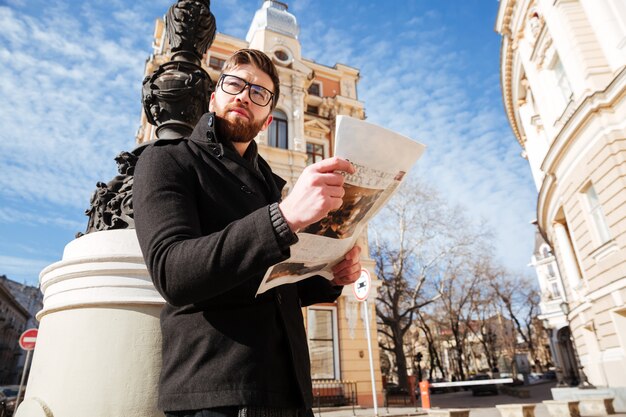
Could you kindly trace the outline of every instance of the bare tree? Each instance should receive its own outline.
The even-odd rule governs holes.
[[[408,181],[370,225],[370,239],[371,257],[376,261],[376,272],[382,283],[377,300],[377,314],[380,332],[389,343],[381,343],[381,349],[392,352],[395,357],[399,385],[407,388],[407,352],[411,351],[412,341],[406,339],[420,309],[445,295],[444,287],[448,284],[442,276],[449,274],[449,278],[453,278],[454,272],[452,268],[460,268],[468,258],[467,254],[470,247],[475,247],[480,236],[468,226],[459,209],[451,209],[434,191],[419,183]]]
[[[395,196],[370,224],[370,250],[372,259],[376,261],[376,273],[382,284],[378,295],[376,309],[380,332],[388,343],[381,343],[381,349],[394,354],[399,386],[408,389],[407,370],[407,352],[411,352],[411,342],[407,337],[419,309],[432,302],[438,296],[436,292],[426,292],[425,284],[429,274],[446,255],[448,251],[445,243],[451,233],[446,206],[436,193],[422,184],[407,181]]]
[[[439,288],[440,299],[438,303],[446,319],[454,341],[455,358],[458,377],[462,380],[466,379],[466,373],[468,369],[466,345],[470,331],[473,304],[477,294],[477,290],[484,279],[472,263],[472,253],[468,249],[460,253],[454,258],[446,266],[441,275],[437,284]]]
[[[429,360],[429,379],[433,380],[433,373],[438,369],[442,378],[446,378],[447,374],[442,362],[441,355],[441,342],[439,336],[436,332],[436,329],[440,327],[435,323],[435,319],[430,315],[421,310],[417,312],[417,325],[424,334],[426,340]],[[435,331],[432,330],[434,326]]]
[[[537,357],[537,341],[539,336],[536,332],[535,320],[539,312],[540,294],[533,284],[527,279],[509,274],[505,271],[500,271],[493,275],[497,278],[491,281],[491,285],[494,291],[501,303],[505,316],[512,322],[517,334],[523,340],[524,344],[533,360]],[[541,363],[538,364],[541,371]]]
[[[486,285],[480,285],[476,290],[472,308],[472,325],[468,327],[480,345],[490,371],[493,371],[498,368],[500,359],[503,353],[503,346],[502,333],[499,329],[500,325],[498,318],[502,305],[491,282],[497,277],[494,277],[493,259],[486,253],[482,258],[482,262],[480,266],[483,277],[483,283],[489,283]]]

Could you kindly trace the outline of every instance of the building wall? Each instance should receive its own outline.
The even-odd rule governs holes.
[[[341,64],[330,67],[302,57],[299,42],[294,34],[299,30],[294,16],[289,13],[283,3],[266,1],[252,19],[251,27],[246,40],[219,33],[202,60],[203,67],[214,81],[218,80],[221,60],[225,60],[234,52],[243,48],[253,48],[262,50],[272,58],[279,72],[281,95],[276,108],[287,116],[288,136],[288,146],[284,148],[269,146],[268,131],[262,132],[255,139],[259,146],[259,153],[268,161],[274,172],[286,180],[285,195],[292,188],[302,171],[307,165],[307,143],[322,146],[324,159],[333,155],[336,115],[347,115],[361,119],[365,119],[364,104],[357,98],[358,69]],[[336,318],[337,350],[334,354],[338,361],[335,380],[356,381],[359,405],[372,405],[372,394],[367,347],[362,319],[354,320],[354,298],[349,286],[336,303],[330,306],[314,306],[309,308],[334,308]],[[146,74],[150,74],[160,65],[169,61],[168,46],[164,36],[164,22],[159,19],[156,23],[154,38],[154,51],[146,65]],[[370,324],[376,383],[380,404],[382,400],[382,390],[376,327],[373,305],[375,295],[375,282],[370,301]],[[136,138],[138,144],[155,139],[155,127],[148,124],[144,114]],[[362,250],[362,264],[374,275],[374,262],[369,257],[366,233],[358,240]],[[314,84],[319,85],[319,95],[314,92]],[[280,51],[287,55],[287,59],[282,61]],[[272,16],[281,16],[277,21],[272,21]],[[306,324],[309,310],[304,310]]]
[[[4,284],[5,277],[0,277],[0,319],[0,385],[19,383],[23,363],[19,364],[22,351],[18,342],[20,336],[25,329],[29,318],[28,312],[23,308],[11,293],[7,285]]]
[[[528,159],[538,191],[537,225],[553,250],[563,279],[567,314],[580,361],[593,385],[626,386],[626,329],[623,322],[626,278],[626,8],[622,0],[501,0],[496,29],[502,36],[501,66],[503,97],[508,117],[514,132]]]

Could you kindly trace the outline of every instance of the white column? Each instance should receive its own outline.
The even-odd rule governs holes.
[[[573,295],[576,295],[576,290],[579,286],[581,282],[581,278],[579,269],[570,237],[564,225],[555,221],[553,226],[557,243],[559,248],[563,266]]]
[[[595,34],[591,32],[587,26],[588,21],[582,8],[578,1],[564,1],[556,2],[544,0],[544,7],[550,3],[555,3],[549,6],[544,16],[553,39],[554,45],[559,56],[576,99],[589,93],[605,88],[607,83],[610,79],[609,68],[605,57],[597,53],[598,44]]]
[[[161,363],[161,338],[159,316],[164,301],[156,291],[147,272],[134,229],[90,233],[71,242],[65,248],[63,260],[47,267],[40,275],[41,288],[44,294],[44,306],[37,316],[40,326],[25,398],[16,413],[16,417],[62,416],[119,417],[163,417],[157,409],[157,386]]]
[[[292,112],[290,116],[292,123],[292,129],[294,141],[294,145],[293,150],[301,152],[306,152],[306,143],[304,133],[304,114],[305,110],[304,99],[304,78],[299,75],[293,75],[291,80],[292,84],[291,104]]]
[[[580,0],[582,6],[597,37],[597,38],[612,71],[616,70],[623,66],[626,62],[626,6],[623,0]]]

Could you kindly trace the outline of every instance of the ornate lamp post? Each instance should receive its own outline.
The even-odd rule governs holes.
[[[156,135],[157,139],[175,139],[188,136],[201,116],[208,111],[208,105],[211,94],[214,90],[214,83],[201,65],[201,58],[214,41],[216,30],[215,18],[210,10],[210,0],[178,0],[168,11],[165,19],[167,38],[172,54],[170,61],[159,66],[154,72],[143,80],[142,95],[143,109],[150,124],[157,126]],[[86,234],[97,231],[134,228],[132,197],[132,190],[134,169],[139,156],[146,144],[143,144],[131,152],[121,152],[115,159],[118,165],[119,175],[107,183],[98,182],[91,198],[90,207],[84,212],[89,218]],[[80,232],[77,237],[84,235]]]

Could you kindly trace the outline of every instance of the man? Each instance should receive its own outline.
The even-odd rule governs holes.
[[[270,125],[279,94],[279,81],[276,69],[265,53],[254,50],[240,50],[227,61],[210,100],[209,112],[202,117],[188,139],[157,141],[143,152],[136,167],[133,192],[136,230],[146,263],[155,285],[167,302],[162,311],[163,362],[159,390],[159,406],[168,416],[257,417],[297,417],[311,413],[312,397],[309,355],[300,307],[321,302],[332,302],[340,295],[342,286],[354,283],[360,272],[359,247],[353,248],[333,270],[334,278],[330,281],[318,276],[293,284],[281,286],[255,297],[257,287],[269,267],[288,258],[291,246],[297,241],[296,231],[319,220],[342,204],[343,182],[341,171],[353,173],[355,168],[347,161],[333,157],[307,167],[284,201],[279,202],[284,181],[272,173],[270,167],[258,154],[254,137]]]

